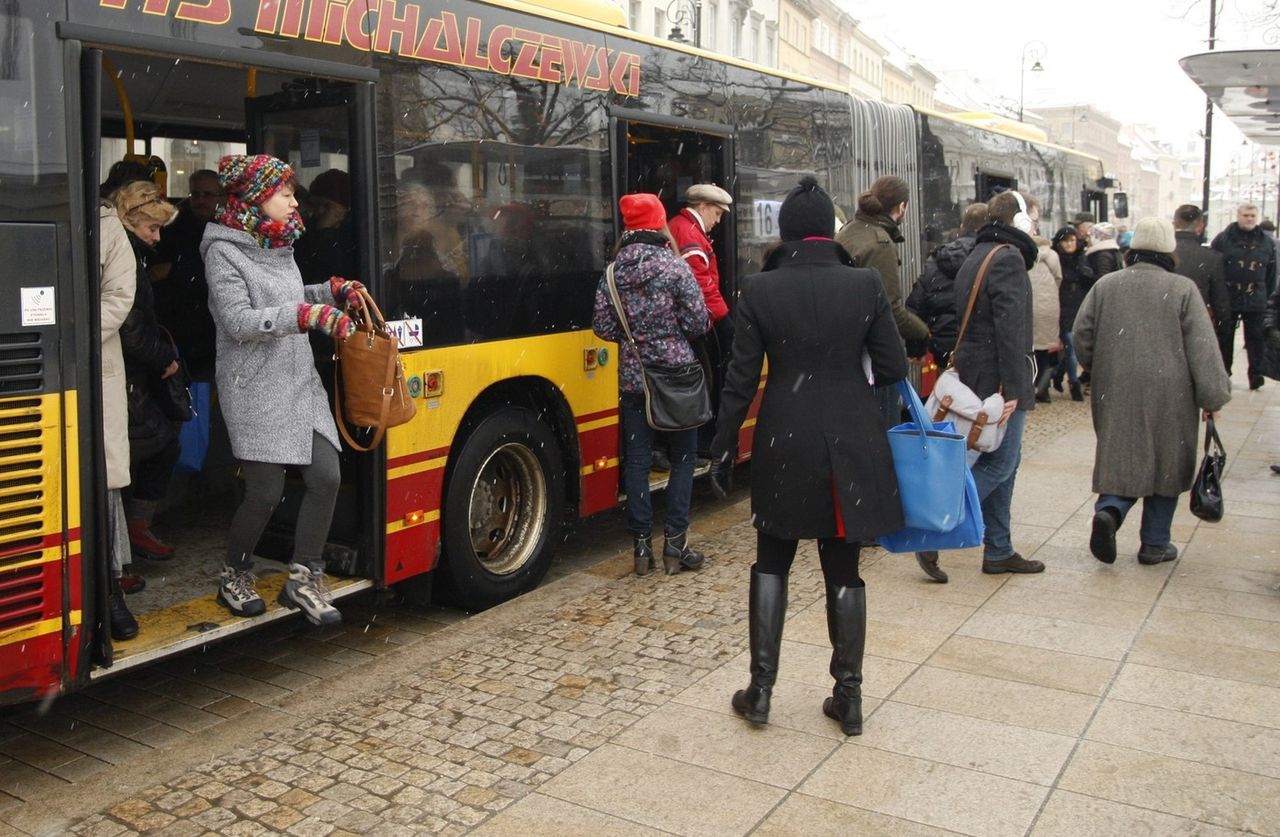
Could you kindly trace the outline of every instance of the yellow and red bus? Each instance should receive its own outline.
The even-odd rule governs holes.
[[[347,215],[324,231],[331,258],[303,266],[315,282],[339,263],[369,286],[400,334],[417,416],[370,455],[343,450],[343,485],[325,556],[336,596],[395,586],[408,600],[425,599],[439,574],[465,606],[485,607],[536,587],[552,560],[564,522],[619,503],[617,350],[589,330],[595,287],[619,230],[616,197],[632,190],[659,193],[673,215],[688,184],[713,181],[732,191],[736,203],[717,240],[724,295],[732,300],[735,278],[759,268],[781,199],[802,174],[814,173],[844,209],[876,174],[901,170],[919,186],[920,115],[906,107],[855,102],[843,90],[631,32],[608,0],[533,3],[505,0],[10,0],[0,6],[0,289],[10,302],[0,310],[0,704],[53,696],[116,672],[286,616],[277,606],[253,620],[232,618],[215,606],[213,582],[235,496],[235,469],[212,411],[210,451],[200,472],[177,480],[160,524],[180,553],[132,603],[142,628],[137,639],[112,644],[105,624],[107,584],[98,312],[97,209],[99,186],[111,164],[127,154],[164,160],[170,198],[186,197],[190,176],[230,152],[269,153],[292,163],[303,187],[336,168],[350,183]],[[268,558],[286,551],[292,513],[289,490],[258,553]],[[907,251],[903,277],[917,275],[920,246]],[[265,600],[283,578],[276,572],[259,581]],[[321,378],[332,379],[332,359],[318,346]],[[743,458],[751,453],[751,420],[740,438]]]

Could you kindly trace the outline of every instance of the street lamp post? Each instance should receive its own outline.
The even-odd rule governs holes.
[[[1020,91],[1018,113],[1018,122],[1023,121],[1025,100],[1025,77],[1027,70],[1027,60],[1029,52],[1033,62],[1030,71],[1035,72],[1042,72],[1044,69],[1040,62],[1040,58],[1044,57],[1048,49],[1041,41],[1030,41],[1023,45],[1020,64]]]
[[[701,0],[672,0],[666,8],[665,15],[672,25],[668,39],[677,42],[685,42],[686,38],[682,30],[682,26],[688,27],[692,33],[692,44],[697,47],[701,45],[701,22],[702,4]]]

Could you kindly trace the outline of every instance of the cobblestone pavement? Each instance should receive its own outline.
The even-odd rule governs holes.
[[[307,631],[247,650],[233,645],[154,666],[112,692],[75,696],[92,740],[160,699],[184,707],[179,692],[239,688],[199,711],[242,710],[152,750],[120,753],[82,779],[40,767],[89,750],[65,725],[41,728],[38,716],[18,717],[0,730],[0,750],[29,782],[20,798],[0,798],[0,833],[162,834],[883,834],[1280,833],[1280,480],[1266,471],[1280,456],[1280,397],[1273,386],[1252,394],[1240,388],[1219,423],[1230,456],[1226,487],[1228,518],[1210,526],[1180,511],[1173,534],[1185,557],[1173,565],[1137,566],[1136,519],[1121,532],[1121,561],[1104,567],[1087,554],[1093,440],[1087,405],[1058,401],[1031,416],[1014,506],[1016,545],[1050,566],[1040,577],[983,576],[977,550],[943,555],[951,584],[927,583],[910,558],[868,551],[862,560],[870,605],[864,735],[846,740],[819,710],[830,685],[822,583],[811,545],[804,546],[792,574],[790,611],[770,726],[752,729],[731,713],[727,697],[747,679],[745,581],[755,542],[743,502],[701,514],[694,529],[714,560],[701,573],[634,579],[624,554],[562,577],[523,598],[478,615],[396,613],[367,623],[367,633]],[[294,684],[278,693],[246,693],[271,675]],[[363,658],[326,667],[337,641]],[[306,683],[286,674],[314,665]]]

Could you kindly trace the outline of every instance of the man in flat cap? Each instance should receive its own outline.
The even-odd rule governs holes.
[[[711,328],[702,346],[712,373],[710,382],[713,404],[717,404],[732,340],[732,321],[727,304],[721,293],[717,259],[709,236],[730,208],[734,198],[725,190],[714,184],[702,183],[690,186],[685,193],[686,206],[668,221],[668,226],[682,256],[691,269],[700,287],[711,318]],[[706,432],[714,431],[714,427],[707,425]]]

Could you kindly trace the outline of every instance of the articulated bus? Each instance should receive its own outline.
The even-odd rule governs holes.
[[[0,704],[52,697],[96,679],[286,616],[276,605],[256,619],[234,619],[215,605],[213,580],[236,499],[235,463],[215,430],[202,473],[176,481],[161,523],[179,554],[131,603],[142,627],[137,639],[112,644],[106,624],[105,480],[101,436],[97,228],[98,187],[110,165],[127,153],[163,159],[170,197],[185,197],[189,176],[227,153],[270,153],[292,163],[304,188],[333,168],[349,176],[351,210],[335,239],[347,271],[368,285],[399,333],[417,415],[370,454],[342,451],[343,486],[324,555],[336,597],[393,586],[409,601],[425,601],[437,574],[465,607],[486,607],[534,588],[547,570],[566,522],[619,504],[617,348],[589,330],[595,288],[619,229],[615,199],[628,191],[657,192],[673,215],[688,184],[711,181],[728,187],[736,201],[717,241],[724,295],[732,300],[736,278],[757,269],[774,238],[778,203],[802,174],[814,174],[850,215],[857,191],[883,172],[900,172],[930,201],[913,201],[907,230],[932,229],[962,199],[970,171],[920,141],[939,118],[904,107],[856,101],[840,89],[633,33],[608,0],[430,2],[426,0],[10,0],[0,5],[0,291],[9,302],[0,309]],[[1069,189],[1086,188],[1086,174],[1023,146],[1026,165],[1005,177],[1063,186],[1049,210],[1065,218]],[[258,555],[286,555],[294,510],[289,488]],[[904,283],[917,275],[927,241],[919,235],[904,249]],[[332,380],[332,352],[316,345],[321,379]],[[267,602],[284,577],[276,571],[258,582]],[[742,458],[750,456],[752,420],[739,438]]]

